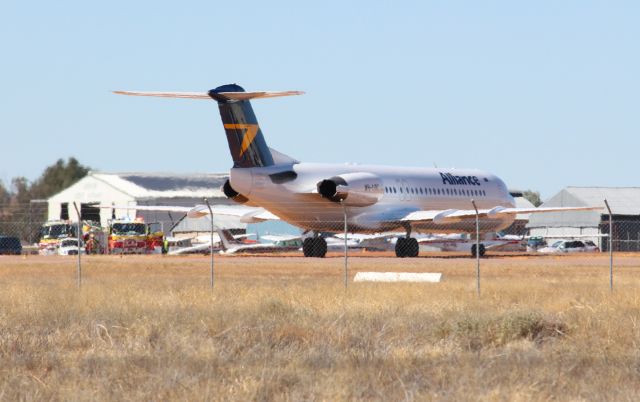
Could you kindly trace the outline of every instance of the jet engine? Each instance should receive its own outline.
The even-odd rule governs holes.
[[[317,190],[321,196],[335,202],[341,202],[345,205],[350,206],[362,207],[372,205],[376,203],[382,198],[384,191],[382,180],[376,175],[370,173],[360,172],[355,173],[349,173],[323,180],[317,183]]]
[[[248,200],[246,197],[234,190],[230,183],[228,179],[227,179],[222,187],[222,190],[226,197],[238,203],[243,204],[247,202]]]

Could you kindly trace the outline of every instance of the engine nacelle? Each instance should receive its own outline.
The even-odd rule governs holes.
[[[243,204],[247,202],[248,200],[246,197],[234,190],[230,184],[229,180],[227,179],[222,187],[222,190],[226,197],[238,203]]]
[[[342,202],[348,206],[355,206],[362,207],[372,205],[376,203],[382,198],[384,191],[382,180],[378,176],[371,173],[358,172],[356,173],[350,173],[332,177],[321,181],[317,185],[317,189],[321,196],[335,202]]]

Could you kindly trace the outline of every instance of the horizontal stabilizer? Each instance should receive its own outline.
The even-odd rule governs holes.
[[[115,94],[134,96],[161,97],[168,98],[201,99],[205,99],[212,100],[211,96],[206,92],[155,92],[133,91],[114,91]],[[254,99],[301,95],[305,93],[302,91],[288,91],[272,92],[265,91],[261,92],[221,92],[216,94],[231,100],[240,100],[238,101]]]

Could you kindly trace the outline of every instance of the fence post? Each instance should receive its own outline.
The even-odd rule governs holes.
[[[77,286],[79,290],[81,287],[81,278],[82,274],[81,267],[81,238],[82,234],[81,221],[81,215],[79,210],[75,201],[74,200],[73,204],[77,214],[77,241],[78,245],[77,262]]]
[[[343,206],[344,220],[344,286],[346,291],[348,285],[348,246],[347,235],[348,231],[347,212],[346,207],[341,199],[342,208]]]
[[[210,230],[210,287],[212,291],[214,287],[214,254],[213,249],[214,227],[213,214],[212,209],[209,202],[207,198],[203,198],[209,210],[210,214],[210,223],[211,221]]]
[[[604,202],[609,214],[609,248],[610,282],[610,292],[614,291],[613,290],[613,252],[612,245],[613,239],[612,212],[607,200],[605,198]]]
[[[477,294],[479,298],[481,293],[480,282],[480,242],[479,238],[480,234],[479,225],[479,213],[474,199],[471,199],[471,202],[474,208],[476,216],[476,247],[475,251],[476,257],[476,265],[477,287]]]

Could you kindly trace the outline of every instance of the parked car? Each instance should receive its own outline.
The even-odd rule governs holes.
[[[67,238],[61,240],[58,247],[57,252],[58,255],[78,255],[78,252],[85,254],[84,246],[78,247],[78,240],[73,238]]]
[[[538,251],[542,248],[547,247],[547,243],[545,239],[541,236],[532,236],[527,240],[526,251],[529,252],[533,252]]]
[[[559,240],[552,244],[551,246],[538,249],[538,252],[545,253],[565,253],[588,252],[599,252],[600,250],[592,241],[586,240],[585,241],[579,240]]]
[[[0,254],[11,255],[20,255],[22,252],[22,246],[19,239],[17,237],[7,236],[0,236]]]

